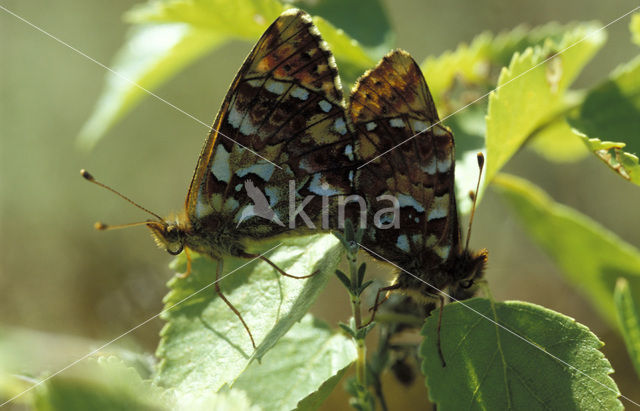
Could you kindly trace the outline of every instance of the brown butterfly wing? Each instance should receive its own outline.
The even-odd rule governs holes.
[[[353,135],[348,128],[340,83],[334,59],[308,15],[301,11],[293,9],[285,12],[267,29],[247,58],[232,84],[199,158],[186,201],[187,216],[190,220],[212,225],[233,225],[237,236],[264,237],[274,235],[289,229],[289,185],[292,180],[297,199],[313,194],[340,194],[350,192],[348,175],[354,155],[344,148],[353,144]],[[279,218],[279,223],[253,217],[252,211],[257,202],[248,196],[247,181],[251,186],[258,189]],[[321,204],[319,197],[305,207],[305,211],[315,223],[319,220]]]
[[[356,151],[362,163],[371,162],[358,169],[356,176],[356,191],[367,199],[370,217],[392,204],[388,201],[380,200],[378,196],[389,195],[398,199],[400,207],[399,228],[377,229],[370,224],[363,244],[375,253],[407,269],[435,267],[454,258],[458,254],[460,236],[454,191],[454,143],[452,134],[445,128],[439,125],[432,126],[438,119],[435,105],[420,69],[408,53],[397,49],[384,57],[379,64],[360,79],[351,95],[349,115],[357,133]]]

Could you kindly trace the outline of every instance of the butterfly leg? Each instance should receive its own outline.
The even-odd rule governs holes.
[[[216,278],[214,283],[216,292],[218,295],[227,305],[235,314],[239,319],[243,325],[247,332],[250,338],[254,350],[257,349],[251,332],[248,326],[240,313],[223,294],[220,285],[219,281],[221,272],[222,272],[223,264],[222,260],[218,260],[217,268],[216,273]]]
[[[276,265],[276,264],[269,260],[266,256],[262,255],[254,254],[244,253],[239,256],[246,258],[252,259],[254,258],[258,258],[264,261],[273,267],[279,273],[284,276],[297,279],[303,279],[311,277],[318,273],[318,270],[312,273],[307,275],[301,276],[292,275],[287,273]]]
[[[446,362],[445,362],[441,347],[441,328],[443,309],[445,302],[443,295],[439,295],[440,305],[440,307],[437,328],[437,347],[440,359],[441,359],[443,369],[445,366],[446,368]]]
[[[185,273],[177,274],[178,278],[184,279],[188,277],[191,274],[192,268],[191,262],[192,264],[191,257],[189,251],[189,249],[185,247],[184,251],[186,256],[187,262],[186,272]]]
[[[396,290],[400,288],[400,284],[396,283],[389,286],[383,287],[377,290],[375,301],[373,306],[368,310],[372,312],[371,319],[363,326],[366,326],[373,322],[379,306],[383,304],[390,296],[390,291]],[[380,295],[386,292],[386,294],[382,300],[380,300]]]

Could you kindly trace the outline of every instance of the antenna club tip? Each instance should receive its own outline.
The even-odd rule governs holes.
[[[479,167],[483,167],[485,158],[483,153],[481,152],[480,151],[477,155],[477,159]]]
[[[476,195],[475,191],[471,190],[470,190],[468,194],[469,197],[471,201],[475,201]]]
[[[85,169],[81,169],[80,172],[81,176],[87,180],[92,181],[94,181],[94,177],[87,171]]]
[[[102,231],[108,229],[108,225],[104,224],[100,222],[96,222],[94,225],[94,228],[97,230]]]

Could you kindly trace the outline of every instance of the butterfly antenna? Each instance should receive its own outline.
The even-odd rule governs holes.
[[[477,158],[479,170],[479,174],[478,178],[475,192],[470,192],[470,196],[472,197],[473,203],[467,232],[465,250],[468,250],[471,230],[475,212],[478,194],[483,170],[484,162],[484,156],[481,152],[477,154]]]
[[[157,218],[158,220],[163,221],[163,219],[158,215],[143,207],[114,189],[98,181],[86,170],[82,169],[80,172],[83,178],[84,178],[88,181],[108,190],[117,195],[136,207]],[[110,226],[97,222],[94,227],[99,230],[103,230],[128,227],[139,225],[146,224],[146,222],[134,223]]]

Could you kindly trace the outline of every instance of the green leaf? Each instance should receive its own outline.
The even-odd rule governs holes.
[[[482,33],[474,38],[469,44],[462,43],[453,51],[447,51],[439,56],[429,56],[422,62],[421,67],[441,115],[446,115],[463,105],[472,101],[475,96],[469,95],[469,91],[476,89],[481,92],[487,92],[494,81],[492,73],[504,66],[509,64],[513,54],[537,45],[542,46],[547,38],[555,40],[561,39],[563,34],[576,28],[576,24],[561,25],[556,23],[551,23],[530,29],[520,26],[508,31],[495,35],[489,32]],[[463,84],[463,98],[457,102],[451,102],[452,94],[457,81]]]
[[[235,382],[233,389],[245,391],[253,404],[259,405],[263,410],[285,410],[294,409],[301,400],[305,404],[298,409],[313,409],[329,395],[349,366],[358,357],[354,342],[340,334],[334,334],[327,325],[308,314],[297,324],[263,357],[261,363],[254,362],[248,368]]]
[[[224,392],[216,393],[209,390],[205,390],[201,392],[176,392],[172,401],[174,410],[205,411],[229,411],[233,410],[252,411],[261,411],[260,407],[256,405],[252,405],[246,394],[242,391],[236,390],[231,390]]]
[[[571,128],[563,116],[557,120],[549,123],[544,128],[533,134],[529,147],[548,160],[559,163],[570,162],[576,162],[590,154],[582,140],[582,135]]]
[[[547,122],[551,121],[560,113],[567,109],[567,99],[564,93],[586,64],[603,44],[605,40],[605,31],[597,31],[600,27],[594,24],[584,24],[565,34],[559,42],[548,39],[542,47],[529,48],[522,52],[514,55],[508,68],[503,69],[499,77],[497,90],[490,94],[487,119],[487,163],[485,185],[493,179],[497,173],[517,151],[530,135]],[[549,60],[547,59],[560,51],[564,51]]]
[[[569,117],[569,123],[582,134],[583,141],[591,151],[614,171],[627,180],[640,186],[640,167],[637,156],[631,153],[640,153],[640,80],[640,55],[633,60],[615,70],[607,81],[590,91],[575,115]]]
[[[42,411],[65,410],[98,410],[167,409],[163,390],[142,379],[135,369],[128,366],[119,358],[112,356],[91,358],[78,365],[69,372],[56,376],[33,389],[33,403],[34,409]]]
[[[585,294],[604,317],[615,323],[615,308],[613,300],[613,291],[618,277],[625,277],[631,284],[633,290],[640,290],[640,251],[588,217],[571,208],[555,202],[539,188],[526,180],[513,176],[501,174],[494,180],[494,186],[511,206],[513,210],[520,218],[522,224],[531,237],[555,262],[569,281]],[[640,298],[639,293],[634,295],[634,299]]]
[[[118,53],[111,67],[114,72],[107,73],[105,86],[93,112],[79,133],[79,143],[86,147],[92,147],[116,123],[148,94],[147,90],[153,90],[206,53],[219,46],[225,39],[217,33],[192,27],[180,23],[157,25],[144,25],[133,28],[125,44]]]
[[[266,256],[288,274],[299,276],[317,272],[313,277],[304,280],[283,277],[265,262],[227,257],[223,259],[223,276],[233,273],[220,282],[223,294],[242,315],[254,337],[258,348],[254,351],[247,333],[237,317],[217,294],[211,284],[215,281],[216,263],[208,258],[196,255],[193,259],[192,274],[185,279],[175,278],[168,282],[171,290],[165,298],[166,311],[162,316],[168,323],[162,331],[157,355],[161,360],[157,381],[160,385],[177,388],[182,391],[217,390],[225,384],[231,385],[254,359],[259,359],[299,320],[303,317],[334,271],[343,250],[337,239],[328,233],[300,238],[285,238],[282,245]],[[247,252],[262,253],[280,243],[274,241],[248,244]],[[184,269],[184,258],[180,257],[180,263]]]
[[[617,282],[614,294],[614,299],[617,311],[619,325],[630,357],[638,375],[640,376],[640,314],[634,298],[634,294],[630,288],[629,283],[625,278],[619,278]]]
[[[638,45],[640,45],[640,13],[636,13],[632,15],[632,17],[630,25],[630,31],[632,32],[632,36],[633,42],[637,44]]]
[[[287,8],[281,2],[274,0],[239,0],[232,3],[225,0],[152,0],[136,6],[126,14],[126,18],[129,22],[138,24],[143,23],[186,23],[192,26],[213,31],[231,38],[238,38],[248,40],[252,40],[260,36],[269,25]]]
[[[561,314],[536,305],[523,302],[494,303],[485,299],[475,298],[464,302],[448,304],[444,309],[441,332],[442,351],[448,366],[442,368],[436,345],[438,316],[429,316],[422,331],[425,338],[420,348],[420,354],[423,359],[422,370],[425,375],[430,398],[441,411],[465,409],[582,409],[622,409],[617,386],[609,376],[613,371],[608,361],[599,350],[603,345],[588,328]],[[526,338],[526,342],[487,319],[494,321],[520,336]]]

